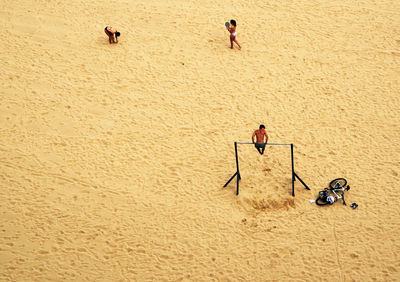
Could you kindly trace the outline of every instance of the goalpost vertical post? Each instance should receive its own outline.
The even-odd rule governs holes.
[[[239,182],[241,178],[239,170],[239,166],[238,153],[237,146],[238,142],[234,142],[235,153],[236,165],[236,171],[232,176],[226,183],[223,187],[226,187],[236,176],[237,182],[237,186],[236,195],[240,194],[239,193]]]
[[[240,176],[239,167],[238,155],[237,146],[237,142],[234,142],[235,149],[236,165],[237,170],[236,174],[237,180],[237,188],[236,195],[240,194],[239,193],[239,182],[241,178]]]
[[[292,173],[292,196],[295,196],[294,185],[295,178],[294,165],[294,160],[293,147],[293,143],[289,144],[291,145],[291,157]]]

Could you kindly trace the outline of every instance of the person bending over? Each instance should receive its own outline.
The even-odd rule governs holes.
[[[108,36],[109,38],[109,42],[110,44],[114,43],[118,43],[118,37],[120,36],[120,32],[119,32],[114,28],[110,26],[106,26],[105,28],[105,32]]]
[[[238,46],[240,51],[241,47],[237,40],[236,39],[237,32],[236,31],[236,21],[232,19],[230,21],[231,26],[228,26],[226,27],[227,29],[230,33],[230,39],[231,47],[229,48],[233,49],[233,42],[235,42]]]
[[[262,156],[264,153],[265,147],[268,141],[268,136],[265,130],[265,126],[262,124],[261,123],[258,130],[255,130],[252,136],[252,141],[255,145],[255,147]],[[264,141],[264,135],[266,137],[265,144]],[[255,143],[254,137],[256,137],[256,141]]]

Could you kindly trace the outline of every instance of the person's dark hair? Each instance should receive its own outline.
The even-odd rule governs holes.
[[[263,129],[261,128],[265,129],[265,127],[262,123],[259,127],[259,129]]]
[[[119,37],[120,36],[120,32],[116,32],[116,36]]]
[[[230,22],[232,25],[236,27],[236,21],[233,19],[231,19]]]

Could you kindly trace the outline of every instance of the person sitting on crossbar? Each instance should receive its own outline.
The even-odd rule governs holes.
[[[266,144],[268,141],[268,136],[265,130],[265,126],[262,124],[261,123],[258,130],[255,130],[252,136],[252,141],[255,145],[255,147],[262,156],[264,153],[265,148]],[[257,137],[257,141],[255,142],[254,138],[255,136]],[[264,141],[264,135],[266,137],[265,144]]]

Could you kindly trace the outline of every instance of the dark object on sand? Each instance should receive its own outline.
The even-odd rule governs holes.
[[[347,205],[344,199],[344,190],[349,191],[350,187],[351,186],[347,185],[347,180],[343,178],[336,178],[329,183],[329,189],[328,187],[323,190],[319,192],[318,198],[316,200],[316,204],[320,206],[329,205],[327,204],[332,204],[340,199],[342,199],[343,203],[343,205]],[[333,195],[329,194],[332,193]]]
[[[352,203],[350,206],[351,208],[356,209],[358,206],[358,204],[356,203]]]

